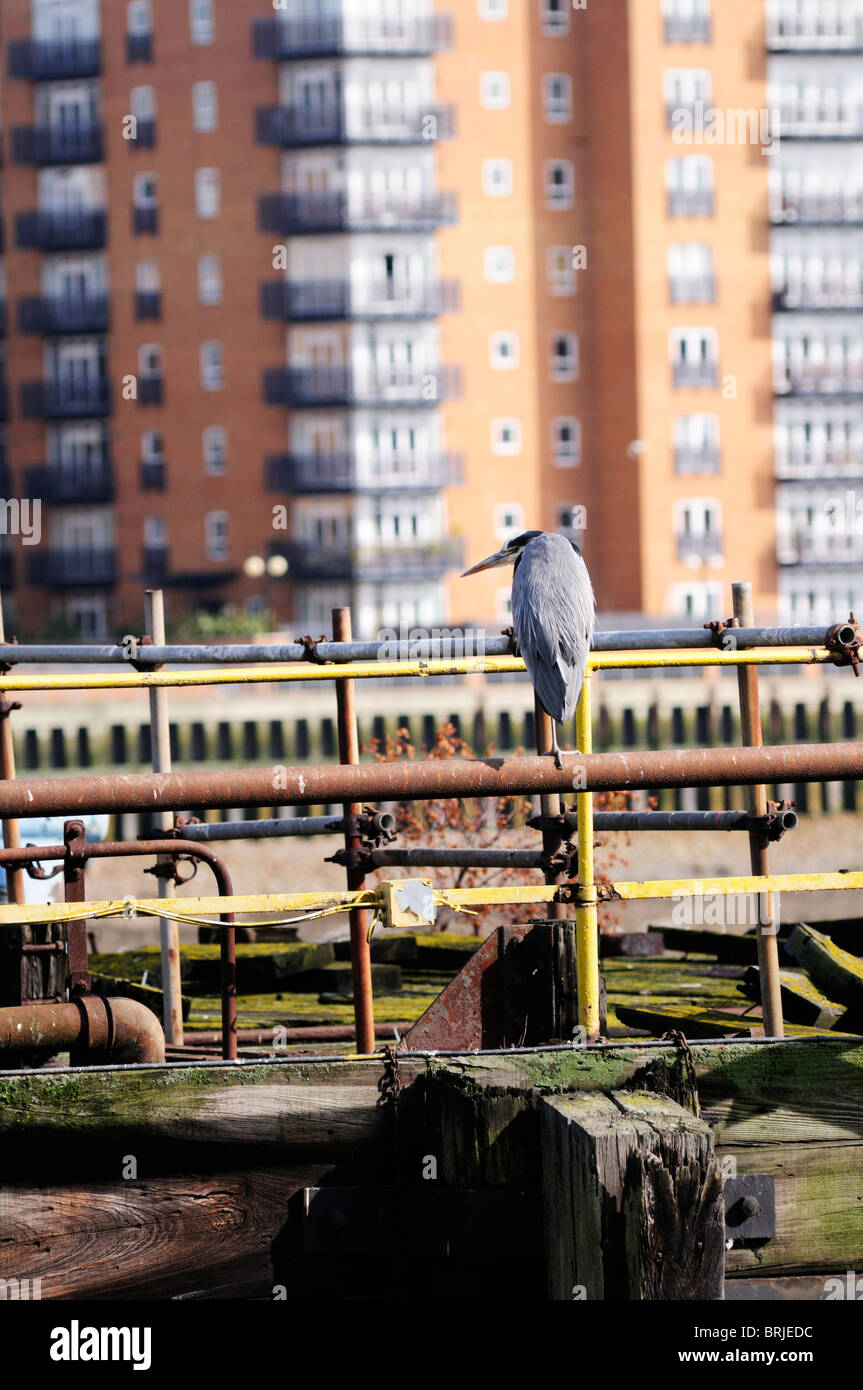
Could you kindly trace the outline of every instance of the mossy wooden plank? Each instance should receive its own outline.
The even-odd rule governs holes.
[[[782,969],[780,975],[783,1019],[829,1031],[836,1027],[842,1029],[847,1019],[847,1012],[843,1005],[831,1001],[802,973]],[[761,1001],[761,984],[759,967],[753,966],[748,969],[743,984],[743,991],[749,999]]]
[[[817,987],[847,1008],[847,1024],[863,1030],[863,960],[843,950],[825,935],[804,924],[797,924],[788,942],[788,951],[808,972]]]
[[[649,927],[651,931],[662,932],[666,948],[685,952],[710,955],[721,961],[750,964],[757,962],[757,941],[753,932],[743,933],[703,930],[693,928],[658,925]]]
[[[281,946],[257,943],[238,943],[237,948],[237,984],[240,992],[260,993],[276,989],[296,974],[324,967],[335,960],[332,943],[287,942]],[[220,949],[216,943],[180,947],[181,977],[187,993],[221,992]],[[134,951],[90,956],[91,968],[97,972],[137,981],[146,973],[148,983],[161,986],[161,955],[159,947],[144,947]]]

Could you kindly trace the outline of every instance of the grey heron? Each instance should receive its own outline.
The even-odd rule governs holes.
[[[552,746],[557,766],[562,766],[555,724],[567,721],[574,715],[584,680],[587,659],[595,626],[595,599],[589,575],[579,549],[563,535],[533,530],[516,535],[500,550],[465,572],[463,578],[496,566],[514,565],[512,592],[513,629],[519,655],[523,657],[530,679],[542,706],[552,721]]]

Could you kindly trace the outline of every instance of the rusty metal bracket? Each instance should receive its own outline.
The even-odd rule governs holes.
[[[541,866],[544,872],[568,879],[576,879],[578,871],[578,851],[576,845],[567,839],[553,854],[543,854],[541,858]]]
[[[72,904],[86,901],[85,868],[89,853],[84,824],[81,820],[69,820],[64,823],[63,839],[66,852],[63,863],[66,903]],[[70,998],[91,994],[91,981],[88,960],[87,921],[83,919],[67,923],[66,930]]]
[[[515,656],[519,655],[517,643],[513,626],[508,626],[501,630],[501,635],[507,637],[509,642],[509,651],[511,655]]]
[[[366,806],[360,814],[345,816],[345,834],[350,837],[359,837],[359,844],[352,847],[342,847],[331,856],[326,856],[324,862],[331,862],[366,873],[372,872],[375,867],[371,857],[373,851],[390,843],[397,838],[397,831],[389,826],[390,817],[385,813],[376,812]]]
[[[8,718],[11,713],[22,708],[21,702],[17,701],[9,701],[4,697],[0,697],[0,720]],[[2,662],[2,669],[5,671],[12,669],[7,665]]]
[[[35,880],[50,880],[57,876],[63,872],[63,864],[59,864],[53,869],[49,871],[45,869],[41,863],[37,861],[36,862],[24,863],[22,867],[29,877]],[[24,848],[40,848],[30,841]]]
[[[149,874],[161,880],[179,885],[189,882],[196,876],[199,862],[190,855],[182,853],[177,853],[143,870],[144,874]],[[183,876],[178,871],[179,862],[189,863],[192,867],[192,871],[189,875]]]
[[[795,809],[796,803],[788,800],[777,801],[767,801],[767,813],[765,817],[748,817],[749,828],[753,830],[762,830],[771,842],[779,841],[789,828],[784,822],[785,813]]]
[[[719,648],[724,648],[723,636],[726,630],[730,628],[739,627],[739,621],[736,617],[732,617],[726,620],[712,620],[702,625],[711,632],[715,645]]]
[[[861,676],[859,663],[861,642],[863,642],[863,632],[852,611],[847,621],[833,625],[828,631],[824,644],[833,654],[833,662],[837,665],[852,665],[855,677]]]
[[[304,648],[303,659],[317,664],[332,664],[329,660],[318,653],[318,645],[322,643],[327,644],[331,639],[325,633],[316,639],[308,635],[299,636],[294,640]]]
[[[726,1211],[725,1221],[727,1238],[734,1240],[761,1240],[773,1238],[776,1233],[775,1187],[773,1175],[746,1175],[726,1178],[723,1193]]]

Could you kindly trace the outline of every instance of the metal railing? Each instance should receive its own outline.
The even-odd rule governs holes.
[[[408,367],[389,370],[358,371],[346,365],[327,367],[301,367],[268,369],[264,373],[263,383],[264,399],[267,404],[299,407],[318,405],[434,405],[445,399],[457,399],[461,393],[461,374],[458,368],[448,366]]]
[[[816,481],[822,479],[863,477],[863,443],[856,446],[838,446],[790,445],[782,446],[776,450],[775,471],[777,478],[784,480]]]
[[[259,108],[256,113],[256,137],[259,143],[293,147],[333,143],[417,144],[452,137],[455,129],[455,110],[453,106],[434,103],[415,107],[395,102],[386,106],[333,104],[314,108],[285,105]]]
[[[109,457],[85,465],[51,464],[25,470],[25,485],[30,495],[55,504],[96,503],[106,503],[114,500],[115,490],[113,466]]]
[[[403,454],[381,459],[359,461],[355,454],[323,455],[284,454],[269,457],[265,462],[265,484],[268,490],[302,494],[333,493],[421,492],[436,491],[461,484],[464,473],[463,455],[445,453],[426,456]]]
[[[264,195],[259,199],[258,214],[260,230],[284,234],[288,233],[374,230],[385,228],[395,231],[431,231],[440,226],[456,223],[458,214],[458,199],[454,193],[431,191],[416,194],[387,192],[357,196],[340,193],[288,193]]]
[[[17,245],[22,248],[33,248],[45,251],[90,250],[104,248],[107,240],[107,216],[105,210],[93,209],[73,210],[42,210],[25,212],[17,215],[15,221]]]
[[[24,127],[13,127],[12,132],[12,149],[14,162],[42,165],[100,162],[104,157],[103,128],[99,122],[95,121],[74,126],[47,124]]]
[[[375,16],[279,18],[257,20],[253,27],[254,56],[284,61],[315,57],[344,55],[367,56],[427,56],[452,46],[452,18],[444,13],[427,16],[389,16],[381,14]]]
[[[55,81],[99,76],[102,67],[101,46],[98,38],[87,39],[70,38],[46,40],[27,39],[13,41],[8,48],[8,70],[10,76],[37,81]]]
[[[296,321],[341,318],[388,319],[433,317],[460,308],[460,281],[428,279],[420,284],[400,287],[385,281],[354,285],[345,278],[319,281],[285,281],[267,282],[261,286],[261,310],[263,318]]]
[[[19,330],[23,333],[34,333],[46,336],[58,336],[68,334],[102,333],[108,331],[110,321],[109,300],[105,294],[89,294],[75,297],[60,295],[33,296],[19,300],[18,307]]]

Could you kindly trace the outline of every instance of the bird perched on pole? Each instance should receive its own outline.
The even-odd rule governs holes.
[[[513,628],[518,654],[522,656],[538,698],[552,722],[552,746],[557,766],[562,766],[555,725],[573,718],[583,684],[587,660],[595,625],[595,599],[588,572],[578,547],[560,534],[531,530],[514,537],[500,550],[465,572],[463,578],[493,567],[514,564],[512,591]]]

